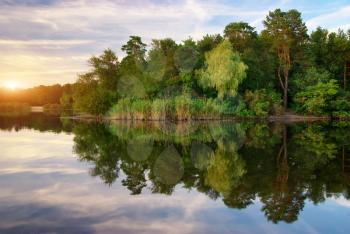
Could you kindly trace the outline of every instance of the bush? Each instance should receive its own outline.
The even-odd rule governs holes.
[[[305,73],[298,73],[292,77],[290,87],[291,93],[294,95],[299,92],[303,91],[307,87],[316,85],[320,82],[321,82],[325,83],[329,81],[331,77],[331,75],[329,72],[317,69],[314,67],[310,67],[312,68],[307,69]]]
[[[248,109],[248,111],[242,109],[243,114],[249,114],[253,116],[265,117],[269,115],[279,115],[283,113],[283,109],[281,105],[282,100],[280,95],[275,92],[271,90],[260,89],[262,90],[257,90],[253,91],[247,90],[244,95],[244,101]],[[243,105],[239,108],[243,108]]]
[[[331,80],[328,82],[319,82],[315,85],[306,87],[305,91],[302,91],[296,94],[294,101],[296,105],[296,112],[323,116],[332,114],[334,107],[331,105],[333,101],[337,99],[338,92],[339,86],[335,80]],[[342,105],[339,101],[333,105]]]

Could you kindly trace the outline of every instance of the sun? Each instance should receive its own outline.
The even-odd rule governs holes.
[[[16,90],[18,88],[18,84],[14,81],[8,81],[4,83],[4,86],[8,89],[12,90]]]

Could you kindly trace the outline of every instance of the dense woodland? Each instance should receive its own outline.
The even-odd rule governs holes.
[[[127,55],[120,61],[112,49],[106,49],[101,55],[90,58],[90,71],[79,75],[78,80],[59,98],[62,109],[73,109],[75,113],[108,116],[118,119],[175,119],[179,120],[220,118],[228,116],[251,117],[255,116],[264,117],[271,115],[281,115],[287,109],[306,115],[341,117],[350,117],[350,91],[344,80],[344,66],[350,58],[350,31],[331,32],[321,27],[310,33],[297,10],[284,11],[277,9],[268,13],[263,23],[264,29],[258,33],[255,28],[244,22],[234,22],[227,25],[221,34],[204,36],[200,41],[189,38],[179,43],[170,38],[152,40],[151,44],[147,46],[139,36],[131,36],[121,49]],[[41,101],[32,101],[37,104]]]

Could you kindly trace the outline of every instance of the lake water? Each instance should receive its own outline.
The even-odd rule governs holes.
[[[244,122],[240,123],[183,124],[165,123],[81,123],[34,113],[23,117],[0,117],[0,233],[291,233],[350,233],[350,124],[334,122],[302,123],[285,125],[281,124]]]

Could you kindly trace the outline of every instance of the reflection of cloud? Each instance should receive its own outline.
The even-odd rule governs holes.
[[[335,198],[333,198],[336,203],[341,206],[348,207],[350,207],[350,201],[342,196],[341,197]]]

